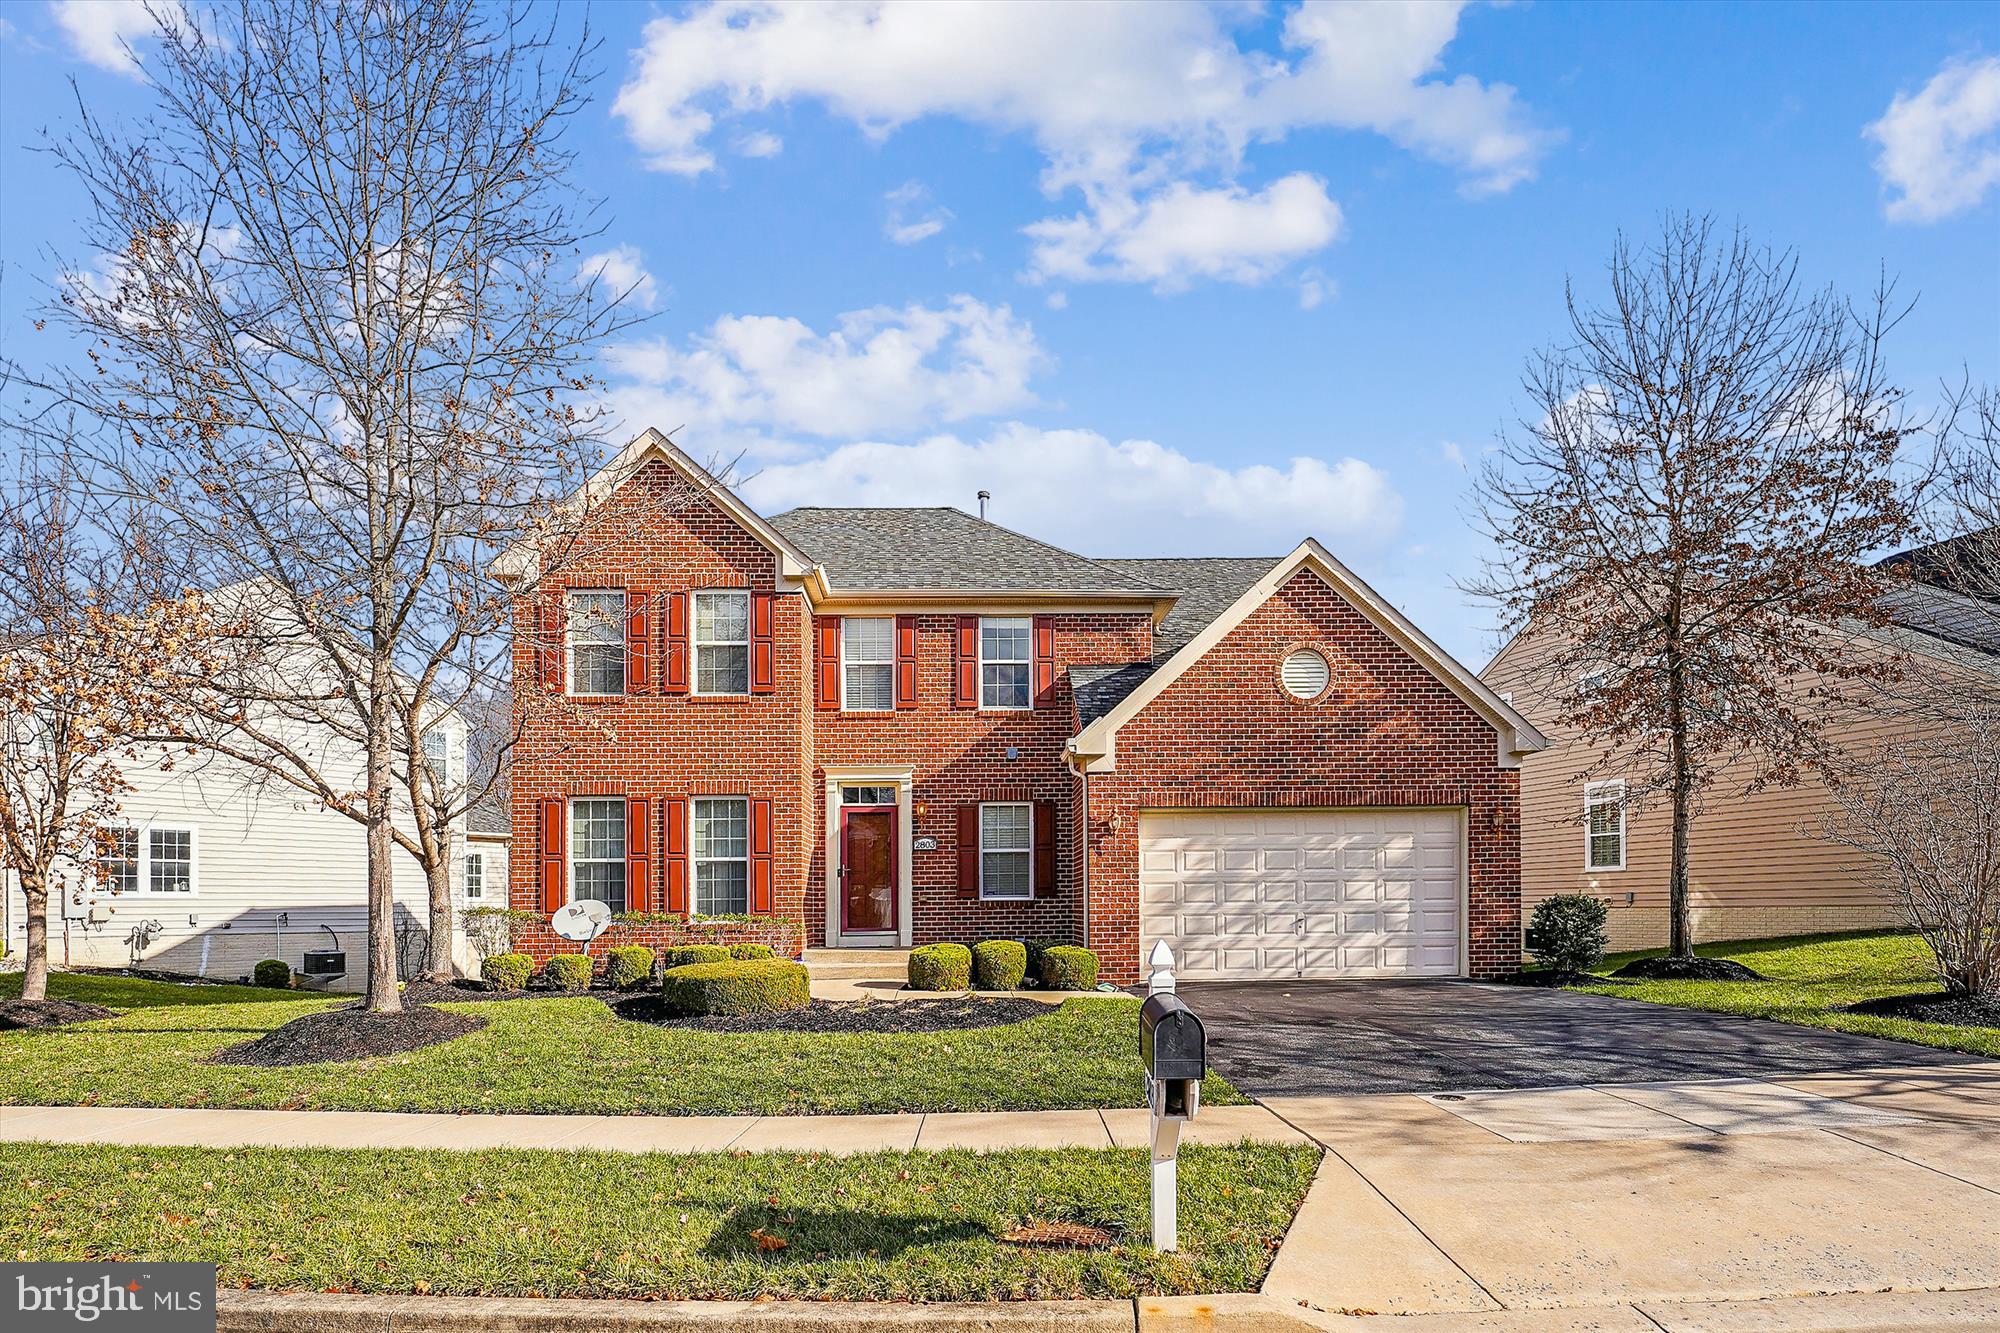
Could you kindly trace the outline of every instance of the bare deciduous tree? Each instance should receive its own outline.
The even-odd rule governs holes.
[[[579,244],[595,233],[591,206],[571,189],[562,130],[584,104],[592,39],[561,40],[556,21],[527,6],[278,0],[209,13],[201,25],[163,9],[161,42],[146,64],[158,107],[146,124],[120,133],[79,102],[80,129],[51,147],[88,189],[94,209],[81,239],[99,261],[73,265],[50,316],[85,339],[88,362],[37,378],[47,401],[81,410],[104,426],[82,467],[94,492],[137,506],[150,542],[192,585],[227,594],[235,635],[216,672],[180,681],[181,733],[364,825],[367,843],[368,1009],[398,1009],[392,886],[397,849],[417,860],[430,886],[429,972],[450,969],[452,820],[484,795],[498,765],[472,776],[438,773],[426,744],[466,699],[487,697],[507,679],[511,599],[559,576],[581,542],[615,539],[567,504],[602,453],[587,354],[626,322],[616,294],[579,269]],[[493,555],[524,540],[541,552],[539,568],[504,590],[487,574]]]
[[[1500,554],[1465,589],[1497,604],[1507,627],[1536,635],[1533,671],[1564,725],[1603,750],[1595,772],[1619,771],[1635,804],[1662,797],[1671,804],[1670,956],[1691,958],[1688,838],[1706,792],[1727,767],[1749,787],[1792,782],[1823,757],[1826,704],[1845,678],[1893,671],[1891,656],[1847,653],[1855,624],[1882,621],[1864,556],[1900,539],[1915,522],[1907,490],[1897,485],[1900,399],[1880,364],[1881,341],[1897,320],[1886,289],[1863,307],[1800,286],[1795,258],[1760,248],[1739,232],[1722,237],[1706,218],[1670,218],[1658,243],[1639,251],[1620,238],[1609,265],[1609,304],[1594,307],[1569,294],[1572,339],[1533,358],[1524,381],[1534,415],[1503,437],[1477,480],[1477,513]]]

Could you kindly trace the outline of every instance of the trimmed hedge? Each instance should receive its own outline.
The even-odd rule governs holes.
[[[644,945],[628,945],[611,948],[606,954],[605,985],[615,989],[627,989],[650,982],[655,956],[651,947]]]
[[[481,963],[481,978],[491,989],[505,991],[517,991],[525,989],[534,971],[533,959],[529,955],[521,953],[505,953],[486,958]]]
[[[978,943],[971,949],[973,983],[979,990],[1010,991],[1021,989],[1026,974],[1027,950],[1024,943],[1014,940],[986,940]]]
[[[729,947],[717,944],[686,944],[663,949],[660,953],[663,969],[670,970],[689,965],[728,962],[731,958]]]
[[[954,943],[934,943],[913,949],[908,960],[908,988],[917,990],[938,991],[962,991],[970,986],[973,952],[962,945]]]
[[[729,959],[739,961],[770,959],[777,955],[770,945],[756,942],[746,942],[726,945]]]
[[[1069,942],[1065,939],[1043,938],[1024,940],[1027,956],[1025,973],[1028,984],[1039,985],[1043,969],[1043,958],[1048,949],[1065,945]]]
[[[1047,988],[1059,990],[1083,991],[1095,988],[1100,962],[1092,951],[1078,946],[1060,945],[1048,948],[1043,952],[1041,978]]]
[[[259,961],[253,965],[252,976],[253,984],[259,987],[288,989],[291,985],[292,971],[287,963],[281,960],[268,958]]]
[[[1585,972],[1602,961],[1607,944],[1607,904],[1589,895],[1573,894],[1551,896],[1535,905],[1523,942],[1542,968],[1557,972]]]
[[[774,958],[690,964],[668,970],[662,975],[661,994],[665,1005],[681,1014],[724,1016],[783,1012],[803,1008],[810,1000],[807,968],[795,961]]]
[[[593,965],[591,958],[586,954],[559,954],[550,958],[544,966],[543,975],[546,981],[556,989],[567,991],[584,991],[590,988]]]

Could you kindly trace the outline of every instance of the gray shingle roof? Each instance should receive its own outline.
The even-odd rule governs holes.
[[[1093,561],[951,508],[825,508],[807,507],[771,516],[768,523],[812,559],[826,566],[832,586],[842,590],[957,588],[1003,591],[1052,590],[1070,592],[1174,592],[1176,588],[1147,582],[1112,562]]]
[[[1081,724],[1087,726],[1110,711],[1170,657],[1214,621],[1278,563],[1280,557],[1229,558],[1195,557],[1187,558],[1109,559],[1100,562],[1158,586],[1182,589],[1182,594],[1154,632],[1154,655],[1150,661],[1091,667],[1072,667],[1069,672]]]
[[[488,836],[509,836],[511,832],[511,823],[508,812],[501,802],[497,794],[491,792],[468,808],[465,817],[465,825],[467,833]]]

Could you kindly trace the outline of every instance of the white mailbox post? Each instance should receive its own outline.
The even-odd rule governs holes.
[[[1151,952],[1148,997],[1141,1009],[1141,1055],[1146,1067],[1146,1089],[1150,1113],[1152,1237],[1155,1249],[1164,1252],[1178,1249],[1177,1204],[1177,1152],[1181,1126],[1198,1114],[1200,1081],[1205,1074],[1205,1038],[1202,1023],[1175,994],[1172,952],[1163,940]]]

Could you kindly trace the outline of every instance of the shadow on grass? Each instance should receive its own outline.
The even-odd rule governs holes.
[[[853,1211],[778,1210],[763,1206],[744,1206],[731,1211],[701,1251],[709,1257],[721,1259],[759,1258],[774,1263],[799,1263],[854,1256],[885,1258],[897,1255],[908,1249],[970,1241],[993,1242],[992,1233],[984,1226],[965,1220]]]

